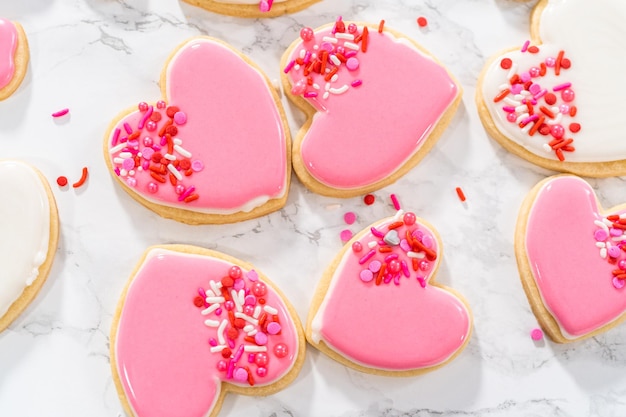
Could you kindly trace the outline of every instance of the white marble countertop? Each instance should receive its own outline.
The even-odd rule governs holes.
[[[404,208],[411,209],[437,227],[443,239],[445,255],[438,280],[460,291],[468,299],[474,315],[474,333],[465,351],[445,368],[417,377],[396,379],[369,375],[350,370],[309,347],[303,370],[292,385],[279,393],[265,398],[227,396],[220,416],[578,416],[626,416],[626,325],[589,340],[565,345],[532,341],[528,333],[537,326],[519,281],[513,250],[513,233],[519,205],[532,186],[551,172],[536,168],[505,151],[484,132],[474,104],[475,83],[485,59],[500,49],[520,44],[527,38],[530,3],[501,0],[326,0],[296,14],[268,20],[246,20],[216,15],[174,0],[31,0],[0,3],[0,16],[21,22],[27,33],[32,54],[28,73],[18,92],[0,104],[0,158],[22,159],[40,168],[51,183],[59,207],[61,238],[53,269],[37,300],[0,337],[0,416],[124,416],[109,366],[109,334],[112,317],[121,291],[140,254],[151,244],[179,242],[213,248],[252,262],[282,288],[304,321],[318,279],[341,245],[339,232],[348,227],[353,231],[393,212],[388,195],[395,192]],[[385,22],[417,40],[439,58],[458,77],[464,88],[463,102],[446,132],[425,159],[400,181],[376,193],[377,203],[366,207],[360,198],[342,200],[318,196],[307,191],[294,177],[285,208],[268,216],[232,225],[191,227],[161,218],[136,203],[114,183],[104,164],[101,142],[108,123],[122,108],[158,98],[157,82],[164,61],[174,47],[190,36],[205,34],[221,38],[255,59],[271,78],[279,78],[279,57],[303,25],[314,27],[334,20],[338,14],[349,20]],[[624,201],[626,194],[621,178],[591,180],[605,208]],[[87,185],[79,189],[59,189],[54,180],[62,174],[75,181],[84,165],[91,171]],[[293,133],[304,117],[284,99]],[[342,218],[347,210],[358,213],[358,223],[347,227]],[[70,116],[54,121],[50,113],[68,107]],[[428,26],[421,30],[415,22],[418,16],[428,17]],[[468,199],[462,204],[454,191],[460,185]]]

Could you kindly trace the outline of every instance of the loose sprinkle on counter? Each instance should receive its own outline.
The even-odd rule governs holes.
[[[395,210],[397,211],[401,209],[401,207],[397,198],[395,194],[391,194],[390,197],[391,200]]]
[[[55,118],[61,117],[69,113],[69,109],[67,108],[60,110],[51,114],[52,117]]]
[[[543,339],[543,332],[541,329],[537,328],[536,328],[532,330],[530,335],[533,341],[539,341]]]
[[[463,191],[460,187],[456,187],[456,191],[457,195],[461,202],[465,202],[466,200],[466,199],[465,195]]]
[[[375,201],[375,196],[371,194],[367,194],[364,198],[364,203],[367,205],[372,205]]]
[[[87,167],[83,167],[81,177],[78,181],[73,184],[72,185],[73,188],[78,188],[82,186],[86,181],[88,177],[88,169]]]
[[[422,16],[421,16],[417,18],[417,23],[419,27],[423,28],[427,26],[428,22],[426,18]]]
[[[56,181],[59,186],[62,187],[66,186],[68,183],[68,179],[64,176],[59,176]]]
[[[378,27],[378,32],[381,33],[383,32],[384,28],[385,20],[381,20]]]

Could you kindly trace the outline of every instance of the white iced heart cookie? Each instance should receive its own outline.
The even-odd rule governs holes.
[[[58,241],[58,216],[55,202],[45,178],[36,170],[30,166],[21,162],[4,160],[0,162],[0,225],[0,331],[6,329],[28,305],[34,298],[45,281],[51,267]]]
[[[584,0],[541,0],[535,8],[531,20],[531,39],[518,48],[495,56],[487,65],[480,78],[477,90],[477,103],[482,122],[489,134],[508,150],[537,165],[554,170],[598,177],[626,174],[626,144],[621,123],[621,104],[626,93],[626,85],[620,82],[626,58],[623,53],[625,49],[626,29],[622,23],[626,17],[626,3],[620,0],[609,0],[592,4]]]

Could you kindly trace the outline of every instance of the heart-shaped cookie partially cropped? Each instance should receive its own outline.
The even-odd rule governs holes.
[[[541,182],[532,190],[522,206],[517,224],[515,249],[523,285],[532,308],[539,322],[553,340],[563,343],[596,335],[624,320],[626,308],[626,248],[626,204],[604,211],[599,207],[592,188],[580,178],[567,175],[562,175],[549,178]]]
[[[4,18],[0,17],[0,100],[7,99],[19,87],[26,73],[29,60],[29,50],[28,43],[25,32],[19,23],[10,21]]]
[[[203,8],[212,12],[233,16],[240,17],[258,18],[279,16],[284,14],[297,12],[315,3],[320,0],[183,0],[187,3]]]
[[[59,229],[56,204],[46,179],[34,168],[21,162],[2,160],[0,166],[0,238],[0,331],[5,330],[29,304],[35,297],[49,274],[57,247]]]
[[[396,216],[377,222],[361,232],[346,244],[326,271],[316,292],[309,314],[306,332],[308,341],[314,346],[337,361],[360,371],[393,376],[409,376],[432,370],[449,362],[465,348],[471,334],[471,313],[462,297],[449,288],[433,283],[442,256],[440,239],[432,227],[412,213],[400,213]]]
[[[357,24],[339,20],[334,24],[315,29],[303,28],[299,39],[290,46],[282,58],[282,81],[289,98],[307,114],[307,120],[294,141],[293,160],[294,169],[300,180],[310,189],[320,194],[338,197],[349,197],[361,195],[383,187],[397,180],[415,166],[433,146],[451,119],[461,99],[461,88],[452,75],[427,52],[410,39],[381,25]]]
[[[481,119],[488,133],[509,151],[537,165],[554,170],[587,176],[600,177],[626,174],[626,144],[623,131],[621,109],[626,87],[622,81],[622,69],[626,65],[625,48],[626,29],[622,23],[626,17],[626,3],[621,0],[610,0],[594,3],[592,7],[587,0],[541,0],[534,9],[531,20],[531,39],[518,48],[497,55],[490,60],[479,79],[476,99]]]
[[[296,314],[279,290],[265,277],[250,265],[224,254],[192,246],[168,245],[149,248],[134,271],[121,298],[111,331],[111,365],[118,392],[128,414],[137,417],[175,416],[179,417],[214,416],[218,414],[225,395],[229,392],[251,395],[266,395],[282,389],[296,377],[303,363],[305,348],[304,334]]]
[[[162,216],[193,224],[234,222],[260,216],[279,209],[286,201],[290,178],[290,140],[283,110],[276,92],[259,68],[242,55],[218,40],[200,37],[189,40],[178,47],[167,62],[160,83],[164,99],[152,104],[142,102],[134,109],[127,111],[113,121],[105,137],[104,148],[107,165],[124,190],[141,203]]]

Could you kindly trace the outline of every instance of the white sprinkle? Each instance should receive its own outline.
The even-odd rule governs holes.
[[[209,319],[204,321],[205,325],[209,327],[218,327],[220,324],[220,322],[216,320],[211,320]]]
[[[244,332],[249,332],[256,328],[253,325],[249,324],[247,325],[245,325],[243,329]]]
[[[131,158],[133,156],[131,152],[121,152],[118,156],[122,158]]]
[[[168,164],[167,167],[168,169],[179,181],[183,179],[182,175],[172,164]]]
[[[208,307],[201,312],[202,315],[207,315],[218,309],[220,306],[220,304],[213,304]]]
[[[409,251],[408,253],[407,251],[407,256],[411,258],[421,259],[425,258],[425,253],[421,252],[417,252]]]
[[[358,51],[360,48],[358,45],[352,42],[345,42],[344,45],[344,47],[349,49],[356,50]]]
[[[522,132],[526,133],[532,128],[533,124],[531,123],[527,123],[524,127],[520,129]]]
[[[522,96],[527,97],[531,95],[531,93],[527,90],[522,90],[520,93]]]
[[[113,159],[113,162],[117,164],[121,164],[125,161],[123,160],[125,159],[117,157]]]
[[[177,145],[177,144],[173,146],[174,150],[176,151],[183,156],[187,158],[191,158],[192,154],[188,151],[179,145]]]
[[[509,97],[505,97],[503,100],[503,102],[512,106],[516,107],[522,104],[521,103],[520,101],[513,100],[513,99]]]
[[[314,89],[319,90],[320,88],[319,84],[315,83],[312,84],[314,85],[312,85]]]
[[[543,145],[543,149],[548,153],[551,153],[552,152],[552,148],[551,147],[548,143],[544,143]]]
[[[498,88],[500,90],[509,90],[510,88],[510,84],[505,83],[501,84]]]
[[[405,210],[399,209],[394,216],[394,221],[398,221],[403,215]]]
[[[255,329],[254,329],[252,330],[248,332],[247,331],[247,336],[253,336],[259,332]]]
[[[377,242],[375,241],[370,241],[368,244],[368,248],[372,249],[373,248],[377,246]]]
[[[604,259],[606,259],[607,255],[607,249],[605,248],[601,248],[600,251],[600,256]]]
[[[334,37],[329,37],[325,36],[321,39],[324,41],[329,42],[335,44],[339,41]]]
[[[522,113],[524,114],[520,114],[516,120],[516,124],[519,124],[520,122],[528,117],[529,117],[529,113]]]
[[[314,45],[313,48],[314,50],[318,50],[319,48],[319,46],[318,45]]]
[[[596,242],[596,247],[601,248],[607,247],[606,246],[604,242],[603,242]]]
[[[240,312],[242,311],[242,306],[238,296],[236,290],[232,289],[231,292],[231,296],[235,305],[237,311]]]
[[[620,236],[616,236],[612,237],[612,240],[616,242],[622,241],[626,240],[626,235],[622,235]]]
[[[524,96],[520,94],[516,94],[515,96],[514,94],[514,99],[515,99],[521,102],[525,97]]]
[[[241,312],[236,312],[234,313],[236,318],[241,318],[250,323],[254,325],[258,325],[258,320],[255,319]]]
[[[228,324],[228,320],[224,319],[220,324],[220,325],[217,331],[218,342],[221,344],[225,344],[226,342],[223,334],[227,324]]]
[[[224,297],[208,297],[207,296],[206,301],[211,304],[216,303],[224,303],[225,299]]]
[[[329,91],[330,87],[331,89],[331,85],[330,83],[326,83],[325,86],[325,91]]]
[[[244,352],[255,353],[262,352],[266,352],[268,347],[264,346],[248,345],[244,345]]]
[[[176,157],[174,155],[167,153],[164,156],[164,158],[172,161],[176,160]]]
[[[294,67],[294,69],[297,71],[301,69],[299,68],[301,68],[299,64],[295,64]]]
[[[274,315],[278,314],[278,310],[273,307],[269,306],[270,305],[265,305],[263,308],[266,313]]]
[[[257,320],[260,315],[261,311],[262,311],[260,306],[258,305],[257,305],[253,313],[253,317]]]
[[[206,290],[205,294],[207,298],[208,297],[215,297],[220,295],[216,295],[212,290]]]
[[[331,78],[331,82],[333,82],[333,83],[337,81],[339,77],[337,74],[334,74]]]
[[[120,172],[120,176],[125,177],[127,175],[127,171],[125,169],[121,169]]]
[[[134,170],[130,170],[128,173],[129,176],[133,176],[135,175],[135,171]]]
[[[626,218],[626,213],[623,213],[619,215],[619,218],[622,219]]]
[[[608,228],[612,226],[612,222],[609,220],[605,218],[603,219],[602,220],[602,224],[604,224],[606,226],[605,231],[609,232],[608,231]],[[605,227],[601,226],[599,227],[603,227],[603,228]]]
[[[110,149],[109,151],[112,155],[113,154],[117,152],[120,151],[126,147],[126,143],[120,143]]]
[[[299,53],[299,57],[301,58],[305,58],[303,57],[307,54],[306,53],[305,49],[301,49]]]
[[[328,99],[328,98],[330,94],[327,90],[323,95],[323,99]]]
[[[515,108],[515,112],[518,113],[525,112],[523,111],[528,111],[528,107],[525,105],[520,105]]]
[[[179,138],[174,138],[173,141],[174,144],[177,145],[182,145],[182,140]]]
[[[334,36],[338,39],[350,40],[354,40],[354,35],[348,33],[344,33],[336,32]]]
[[[338,88],[331,88],[329,91],[330,93],[339,95],[345,93],[347,90],[348,92],[349,86],[345,84],[342,87]]]
[[[329,58],[333,64],[337,65],[337,66],[341,65],[341,62],[337,56],[333,54],[334,55],[330,55]]]
[[[223,350],[223,349],[227,347],[224,345],[216,345],[218,346],[213,346],[210,348],[210,352],[213,353],[219,352]]]
[[[215,281],[211,280],[210,281],[209,283],[214,293],[218,294],[219,293],[220,293],[219,289],[221,286],[221,281],[219,284],[219,288],[218,285]]]
[[[562,118],[562,114],[560,112],[554,117],[556,118],[552,119],[547,118],[546,121],[547,124],[551,125],[560,123]]]

